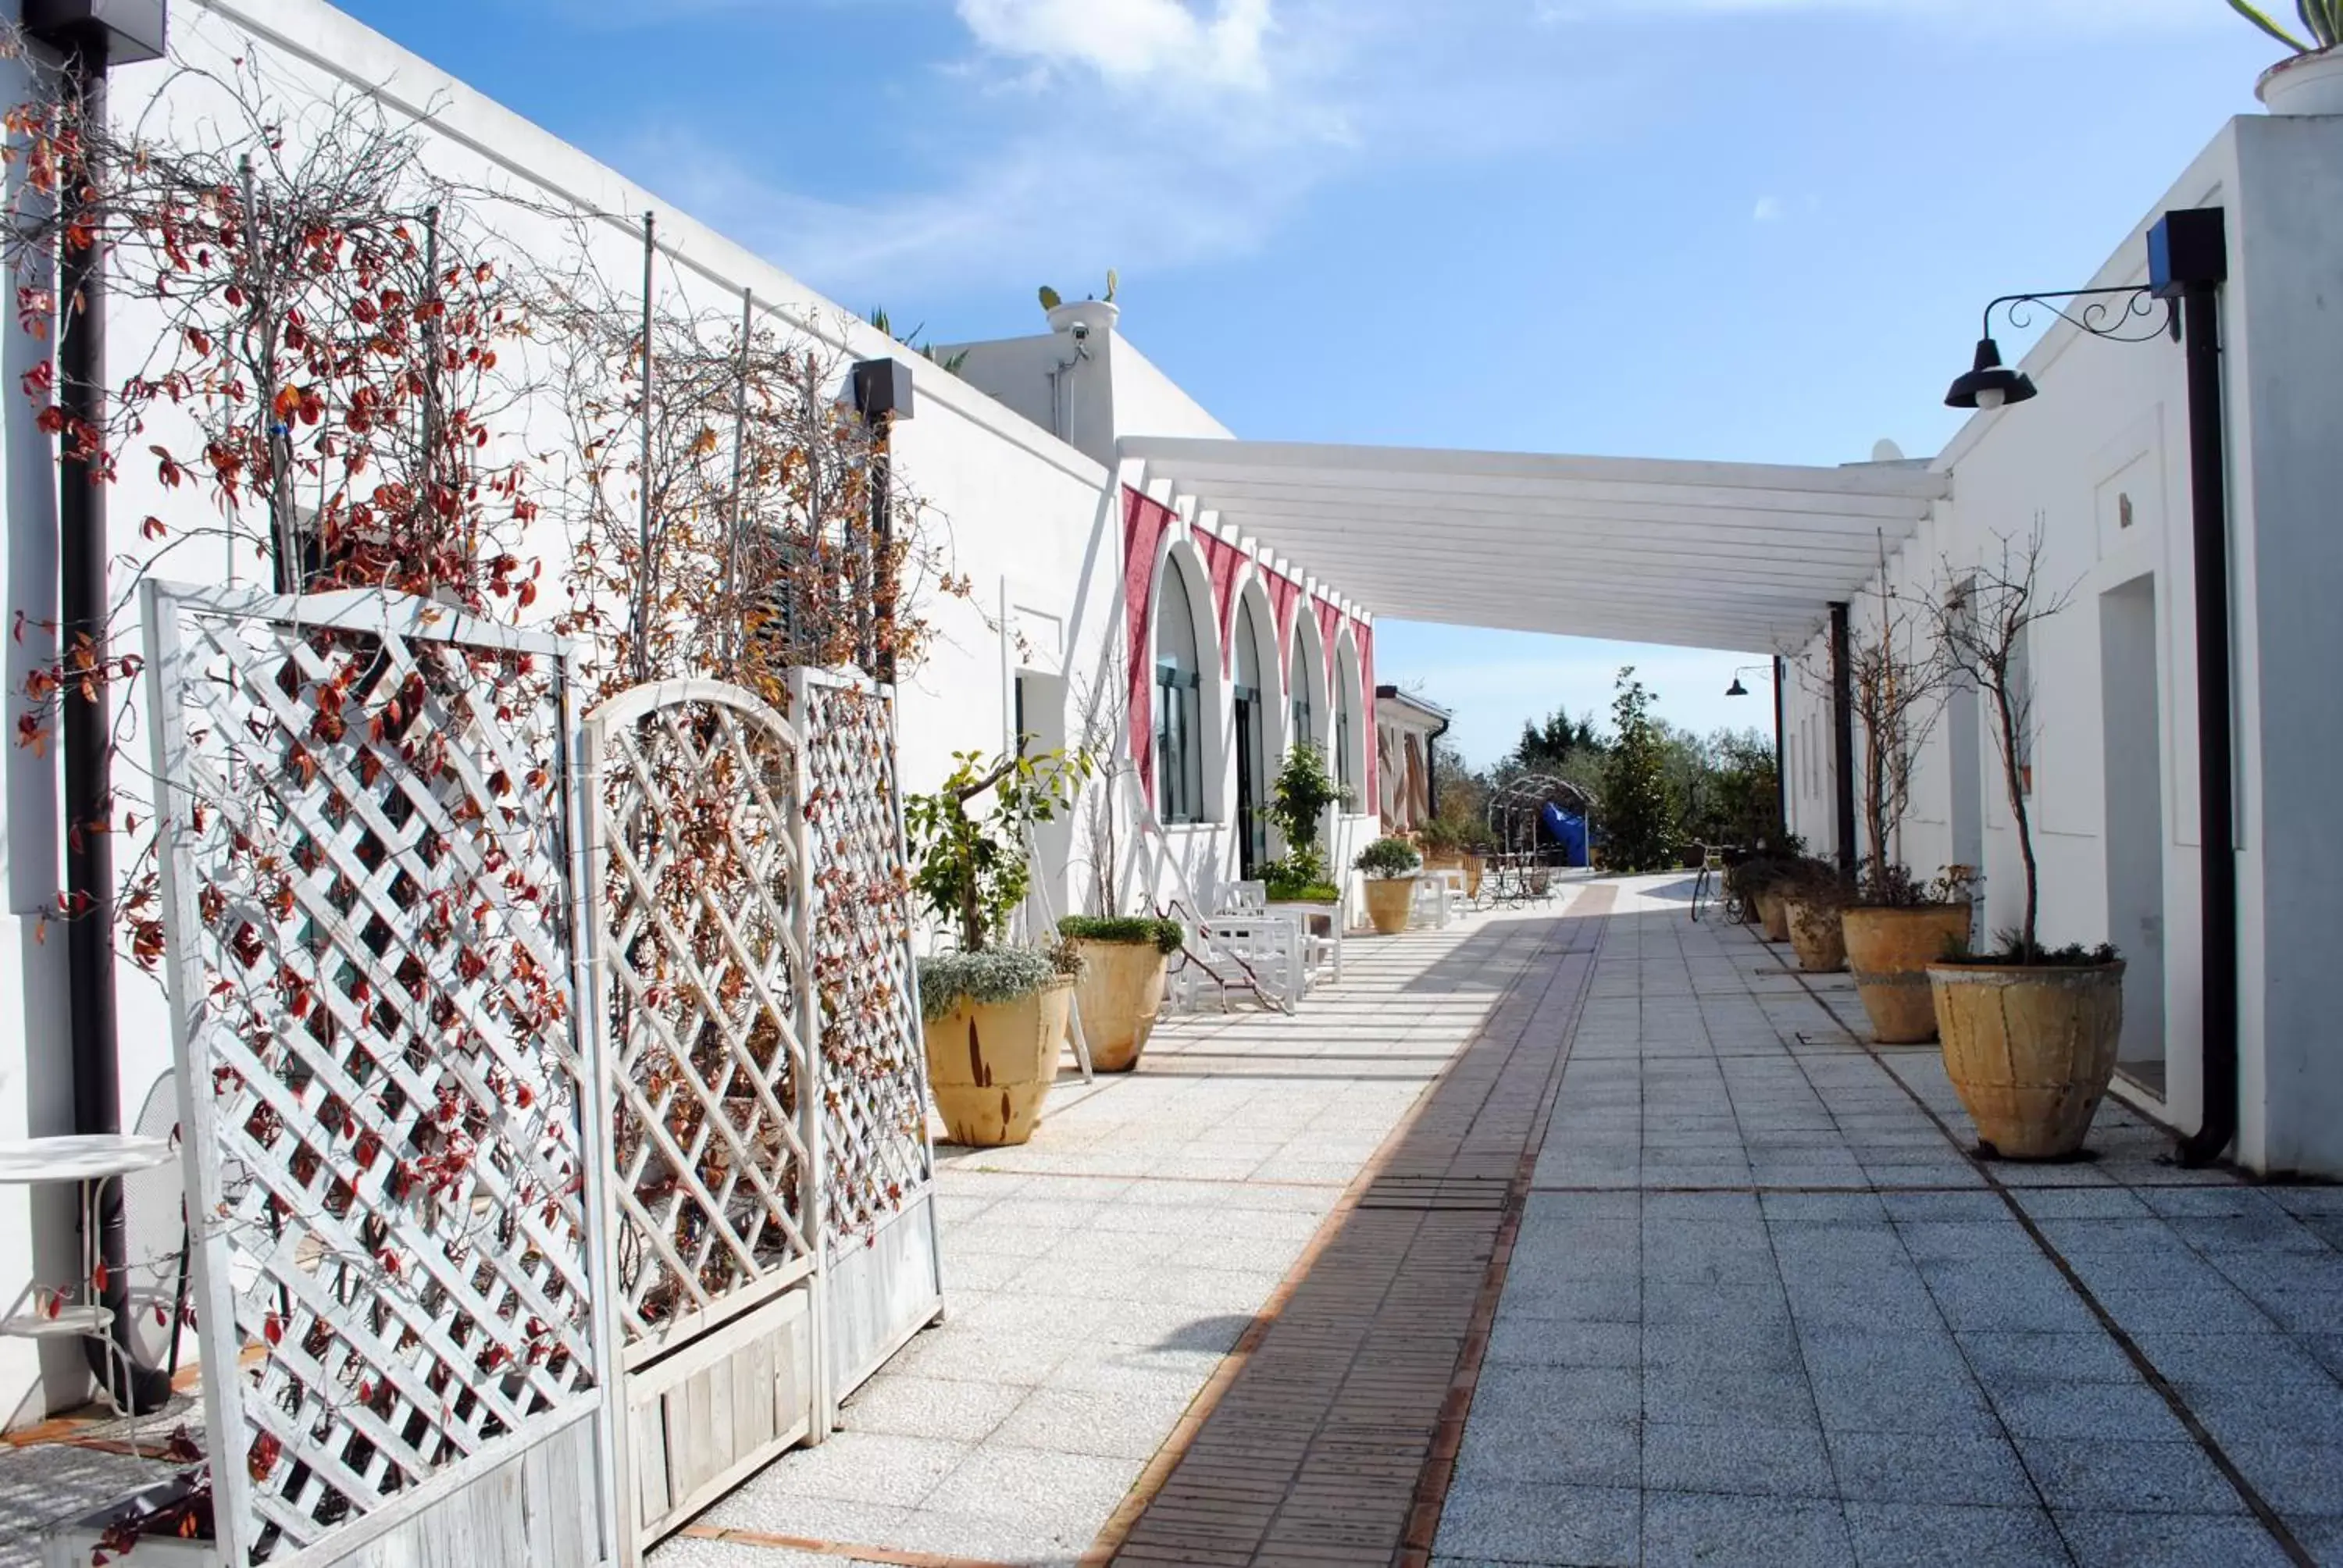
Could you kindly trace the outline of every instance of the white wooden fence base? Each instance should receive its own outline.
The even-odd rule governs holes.
[[[837,1243],[828,1265],[826,1282],[830,1386],[840,1402],[862,1384],[917,1332],[941,1318],[944,1303],[937,1268],[936,1211],[931,1190],[878,1224],[867,1245],[858,1245],[850,1239]]]
[[[646,1549],[810,1432],[815,1417],[811,1312],[812,1287],[809,1279],[658,1362],[630,1372],[625,1383],[640,1544]]]

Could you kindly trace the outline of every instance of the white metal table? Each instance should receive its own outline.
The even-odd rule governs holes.
[[[0,1336],[37,1340],[67,1337],[99,1338],[123,1367],[126,1388],[134,1373],[126,1351],[113,1341],[111,1312],[98,1297],[100,1204],[106,1183],[163,1164],[176,1153],[166,1138],[118,1133],[65,1135],[0,1141],[0,1184],[30,1186],[73,1183],[79,1187],[82,1268],[78,1282],[48,1289],[28,1281],[0,1326]]]

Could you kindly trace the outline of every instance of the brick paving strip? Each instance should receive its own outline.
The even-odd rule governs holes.
[[[1596,885],[1581,891],[1467,1045],[1368,1164],[1081,1561],[1085,1566],[1188,1563],[1202,1568],[1274,1563],[1421,1564],[1426,1560],[1543,1138],[1614,888]]]

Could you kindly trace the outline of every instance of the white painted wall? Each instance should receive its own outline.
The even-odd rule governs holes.
[[[2202,1113],[2193,572],[2183,349],[2169,342],[2108,344],[2059,326],[2024,361],[2039,397],[1970,421],[1936,463],[1954,476],[1954,495],[1887,567],[1896,590],[1925,593],[2041,524],[2047,542],[2042,581],[2073,597],[2031,648],[2036,687],[2034,807],[2044,940],[2163,947],[2167,1089],[2159,1112],[2192,1130]],[[2316,982],[2333,926],[2318,902],[2343,866],[2343,839],[2332,806],[2343,729],[2331,685],[2343,648],[2331,605],[2343,568],[2334,497],[2343,494],[2343,458],[2333,432],[2343,332],[2343,120],[2247,117],[2227,126],[2092,280],[2103,287],[2146,282],[2145,230],[2168,208],[2217,205],[2227,210],[2232,277],[2223,295],[2236,657],[2242,1082],[2239,1161],[2258,1170],[2343,1174],[2343,1069]],[[2101,660],[2103,596],[2146,578],[2154,581],[2163,867],[2161,931],[2110,929],[2106,831],[2109,739]],[[1826,638],[1819,628],[1786,691],[1793,829],[1825,855],[1834,845]],[[1903,837],[1903,859],[1924,874],[1956,858],[1955,725],[1944,723],[1927,747]],[[1996,750],[1988,737],[1974,746],[1984,807],[1988,931],[2016,923],[2023,880]]]
[[[624,299],[640,289],[640,212],[658,211],[661,295],[715,311],[734,310],[743,286],[779,321],[840,361],[892,355],[911,364],[918,407],[894,436],[898,485],[922,499],[970,594],[929,601],[939,636],[928,662],[905,677],[900,700],[900,774],[909,789],[933,789],[959,750],[993,751],[1009,742],[1014,679],[1021,668],[1057,684],[1061,732],[1079,741],[1090,698],[1110,699],[1090,716],[1121,739],[1122,528],[1116,407],[1135,411],[1151,433],[1225,433],[1133,349],[1106,346],[1078,368],[1054,437],[1041,371],[1067,344],[1055,335],[979,347],[970,369],[1001,397],[912,355],[777,268],[317,0],[181,0],[173,12],[173,46],[189,63],[225,73],[234,58],[260,60],[297,141],[304,106],[363,94],[423,129],[433,174],[482,192],[482,214],[512,257],[577,256]],[[68,1131],[71,1113],[63,934],[42,921],[61,880],[56,760],[12,745],[0,751],[0,839],[8,902],[0,915],[0,1137]],[[7,621],[53,619],[56,605],[53,452],[11,382],[0,425],[9,538],[0,573]],[[77,1271],[71,1215],[62,1198],[41,1210],[16,1189],[0,1189],[0,1295],[28,1277],[67,1280]],[[127,1124],[169,1063],[169,1038],[158,983],[126,964],[121,985],[123,1116]],[[114,79],[114,113],[163,135],[196,133],[230,109],[224,93],[191,76],[175,78],[168,104],[153,103],[166,66],[126,67]],[[44,1367],[23,1342],[0,1341],[0,1425],[20,1425],[83,1397],[77,1349],[54,1348]],[[116,555],[144,558],[137,521],[209,504],[161,489],[149,465],[127,463],[110,506]],[[540,396],[504,420],[514,452],[558,449],[569,436],[565,412]],[[117,294],[109,326],[113,373],[120,376],[155,336],[155,318],[136,300]],[[1087,879],[1063,863],[1085,850],[1079,823],[1056,842],[1048,877],[1057,906],[1088,907]],[[1189,834],[1190,872],[1207,889],[1222,879],[1235,848],[1224,828]],[[162,570],[182,579],[223,580],[231,568],[219,545],[178,549]],[[36,629],[5,644],[12,716],[26,673],[49,656]],[[546,522],[524,547],[549,562],[541,615],[561,603],[552,581],[568,550],[558,523]],[[9,322],[2,369],[19,376],[39,350]],[[117,779],[126,807],[138,801],[144,743],[134,741]],[[22,93],[22,64],[0,60],[0,92]],[[515,379],[528,369],[528,348],[514,349]]]

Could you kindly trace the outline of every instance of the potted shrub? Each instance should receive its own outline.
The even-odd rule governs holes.
[[[957,769],[936,793],[906,797],[905,823],[918,868],[912,883],[931,911],[957,931],[960,950],[920,960],[919,970],[930,1090],[952,1142],[984,1147],[1022,1144],[1037,1127],[1067,1029],[1077,963],[1069,948],[1001,947],[995,944],[1031,886],[1029,853],[1032,825],[1051,820],[1091,769],[1086,754],[1057,752],[1038,759],[1018,754],[983,762],[975,752],[956,755]],[[970,803],[990,793],[992,809],[981,817],[971,814]]]
[[[2247,0],[2229,0],[2235,9],[2295,53],[2264,73],[2257,84],[2257,95],[2272,114],[2312,116],[2343,115],[2343,0],[2298,0],[2297,10],[2306,33],[2299,35],[2277,22],[2267,11]]]
[[[1946,1072],[1977,1129],[1986,1152],[2016,1159],[2060,1159],[2079,1151],[2114,1072],[2121,1031],[2123,964],[2112,947],[2044,949],[2038,940],[2038,882],[2021,739],[2029,731],[2031,692],[2021,664],[2027,629],[2064,608],[2067,595],[2045,603],[2036,596],[2041,540],[2038,531],[2021,562],[1978,574],[1936,599],[1937,637],[1950,668],[1986,696],[2023,868],[2025,898],[2022,922],[1988,953],[1948,955],[1927,970]]]
[[[1792,834],[1780,849],[1761,845],[1755,852],[1728,861],[1725,876],[1728,891],[1739,900],[1744,923],[1765,928],[1767,923],[1762,904],[1775,897],[1774,888],[1786,868],[1795,864],[1804,855],[1803,838]],[[1787,940],[1786,923],[1783,924],[1778,935],[1769,929],[1765,931],[1767,940]]]
[[[1403,839],[1385,837],[1369,845],[1357,858],[1353,867],[1365,876],[1367,914],[1375,931],[1381,935],[1399,934],[1406,930],[1412,910],[1418,871],[1423,864],[1417,850]]]
[[[1060,935],[1071,945],[1080,968],[1073,996],[1093,1070],[1103,1072],[1125,1073],[1135,1069],[1164,999],[1168,957],[1182,947],[1186,934],[1177,920],[1147,917],[1100,917],[1067,916],[1059,922]]]
[[[1835,869],[1819,861],[1806,861],[1777,886],[1784,919],[1801,971],[1812,973],[1835,972],[1846,968],[1846,953],[1841,915],[1852,892]]]
[[[1846,960],[1878,1044],[1909,1044],[1927,1041],[1937,1036],[1935,1007],[1926,971],[1931,964],[1967,943],[1973,913],[1965,868],[1947,867],[1934,883],[1920,885],[1904,867],[1892,865],[1880,874],[1866,867],[1853,900],[1840,912]]]
[[[1328,773],[1322,753],[1313,743],[1294,744],[1272,783],[1268,814],[1286,846],[1283,858],[1261,869],[1271,906],[1293,905],[1312,931],[1329,937],[1338,934],[1342,892],[1332,882],[1322,840],[1325,812],[1348,798]]]

